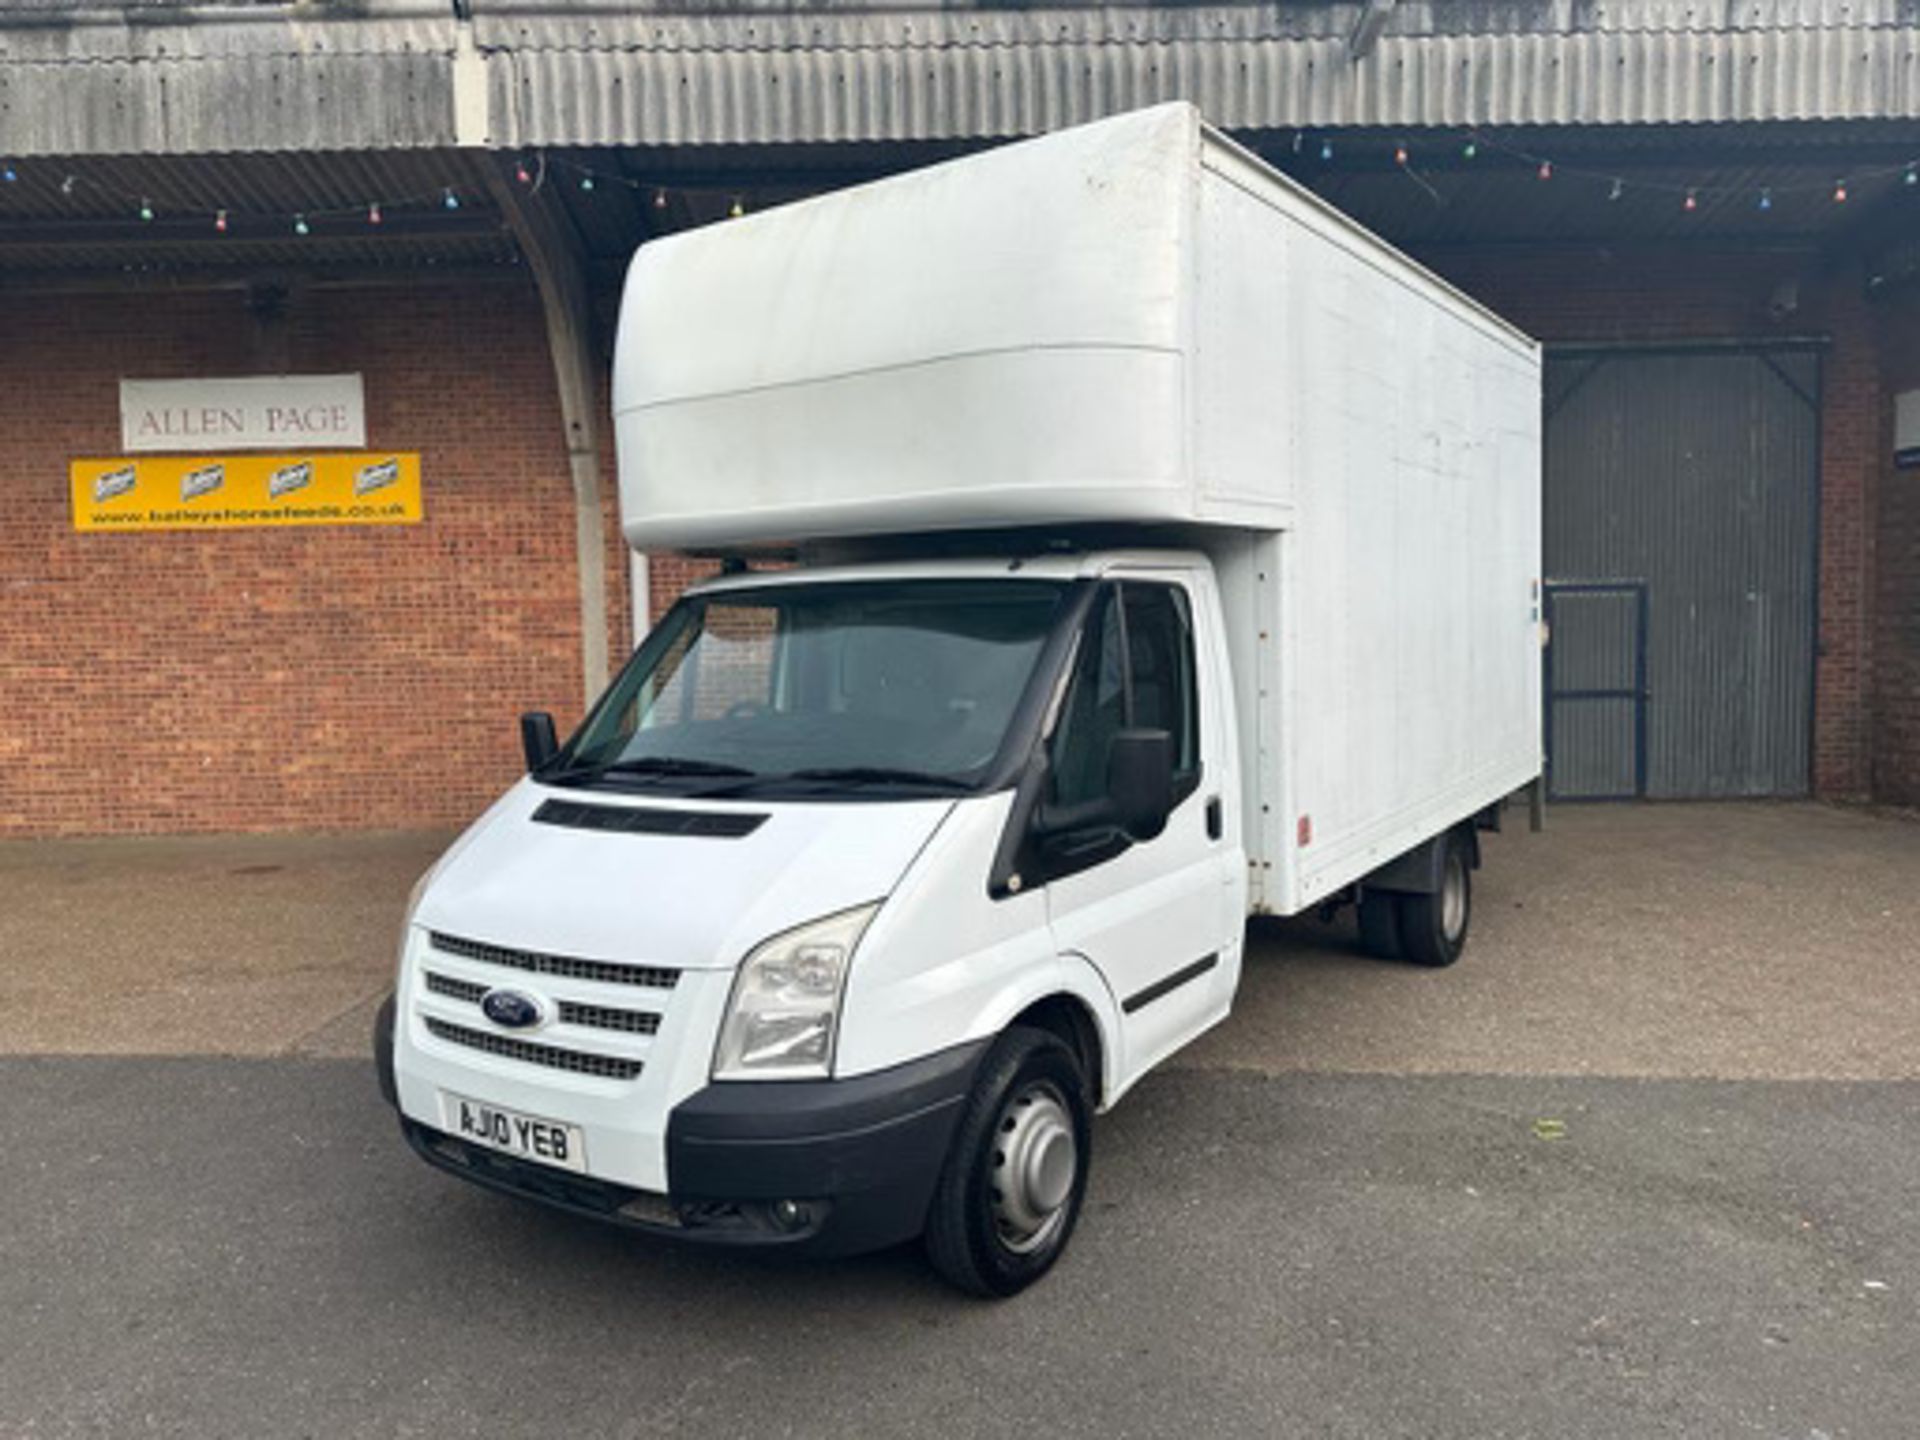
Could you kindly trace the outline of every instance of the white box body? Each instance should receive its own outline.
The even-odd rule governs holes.
[[[635,548],[733,552],[800,542],[1038,526],[1087,543],[1182,544],[1209,554],[1221,587],[1239,717],[1250,909],[1287,914],[1307,907],[1534,778],[1540,771],[1540,360],[1536,343],[1203,124],[1193,107],[1174,103],[647,244],[634,259],[624,300],[614,382],[624,534]]]

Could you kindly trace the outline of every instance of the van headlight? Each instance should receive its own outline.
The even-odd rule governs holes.
[[[853,953],[880,904],[875,902],[802,925],[765,940],[746,956],[736,975],[715,1051],[713,1076],[715,1080],[824,1078],[829,1075],[834,1053],[840,1004]]]

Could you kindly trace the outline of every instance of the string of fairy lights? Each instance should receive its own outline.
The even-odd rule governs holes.
[[[235,205],[161,208],[148,192],[135,192],[107,181],[59,170],[57,189],[64,198],[101,198],[118,208],[123,208],[142,223],[203,221],[217,235],[227,235],[242,226],[252,229],[281,228],[300,238],[312,235],[318,227],[327,226],[336,233],[349,225],[375,230],[397,216],[458,212],[485,198],[483,189],[450,184],[410,193],[372,197],[363,202],[317,204],[293,210],[258,211]],[[566,183],[588,197],[608,183],[649,194],[651,207],[662,212],[670,207],[672,193],[686,194],[620,174],[607,172],[541,153],[521,156],[514,161],[513,180],[532,193],[553,184]],[[21,183],[20,167],[13,160],[0,161],[0,198],[6,187]],[[733,195],[726,209],[730,218],[746,214],[744,195]]]
[[[1920,156],[1881,166],[1856,167],[1827,181],[1742,186],[1626,177],[1614,171],[1580,164],[1564,164],[1535,151],[1473,130],[1456,139],[1453,149],[1431,146],[1431,153],[1472,163],[1486,150],[1532,168],[1538,182],[1569,181],[1598,186],[1608,202],[1621,202],[1631,192],[1669,197],[1686,213],[1697,213],[1706,201],[1747,201],[1760,213],[1773,210],[1776,196],[1823,193],[1831,203],[1843,206],[1860,183],[1898,176],[1903,187],[1920,187]],[[1419,180],[1414,147],[1404,139],[1393,146],[1394,165]],[[1316,149],[1322,164],[1330,164],[1337,158],[1333,136],[1321,135]],[[1307,151],[1309,138],[1304,131],[1295,134],[1294,153]]]
[[[1358,140],[1331,132],[1295,131],[1291,146],[1295,175],[1309,181],[1343,174],[1343,162],[1356,154],[1374,169],[1380,156],[1390,154],[1393,167],[1439,202],[1444,201],[1431,176],[1437,164],[1455,173],[1491,156],[1531,170],[1539,183],[1590,186],[1612,203],[1637,195],[1663,198],[1689,215],[1718,202],[1740,203],[1764,213],[1789,196],[1816,193],[1841,206],[1862,183],[1897,177],[1904,187],[1920,187],[1920,156],[1884,165],[1851,168],[1829,180],[1744,186],[1631,176],[1576,161],[1569,163],[1490,134],[1471,130],[1447,136],[1385,142],[1375,137]],[[239,206],[199,205],[162,210],[148,193],[137,193],[97,179],[49,169],[63,177],[56,183],[61,196],[104,199],[145,223],[203,221],[215,234],[224,235],[243,223],[251,229],[282,228],[296,237],[307,237],[323,226],[336,233],[348,226],[377,230],[394,215],[459,211],[485,196],[451,183],[409,194],[370,197],[356,203],[326,203],[295,210],[253,211]],[[602,186],[623,186],[656,212],[670,211],[675,196],[724,194],[713,186],[679,189],[536,151],[515,158],[512,181],[530,192],[563,185],[590,199]],[[17,162],[0,159],[0,195],[23,179]],[[745,195],[733,194],[725,207],[729,218],[746,214]]]

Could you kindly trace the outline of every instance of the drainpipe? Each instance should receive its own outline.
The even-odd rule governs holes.
[[[1366,0],[1347,37],[1346,47],[1349,60],[1356,63],[1371,54],[1395,7],[1397,0]]]

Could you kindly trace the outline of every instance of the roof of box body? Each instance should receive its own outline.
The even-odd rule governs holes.
[[[197,5],[161,0],[115,6],[0,0],[0,111],[12,156],[376,148],[759,144],[997,138],[1046,130],[1171,98],[1192,99],[1223,128],[1613,125],[1920,117],[1919,0],[1340,0],[1282,5],[1033,8],[732,5],[717,13],[596,0],[357,0],[347,3]]]

